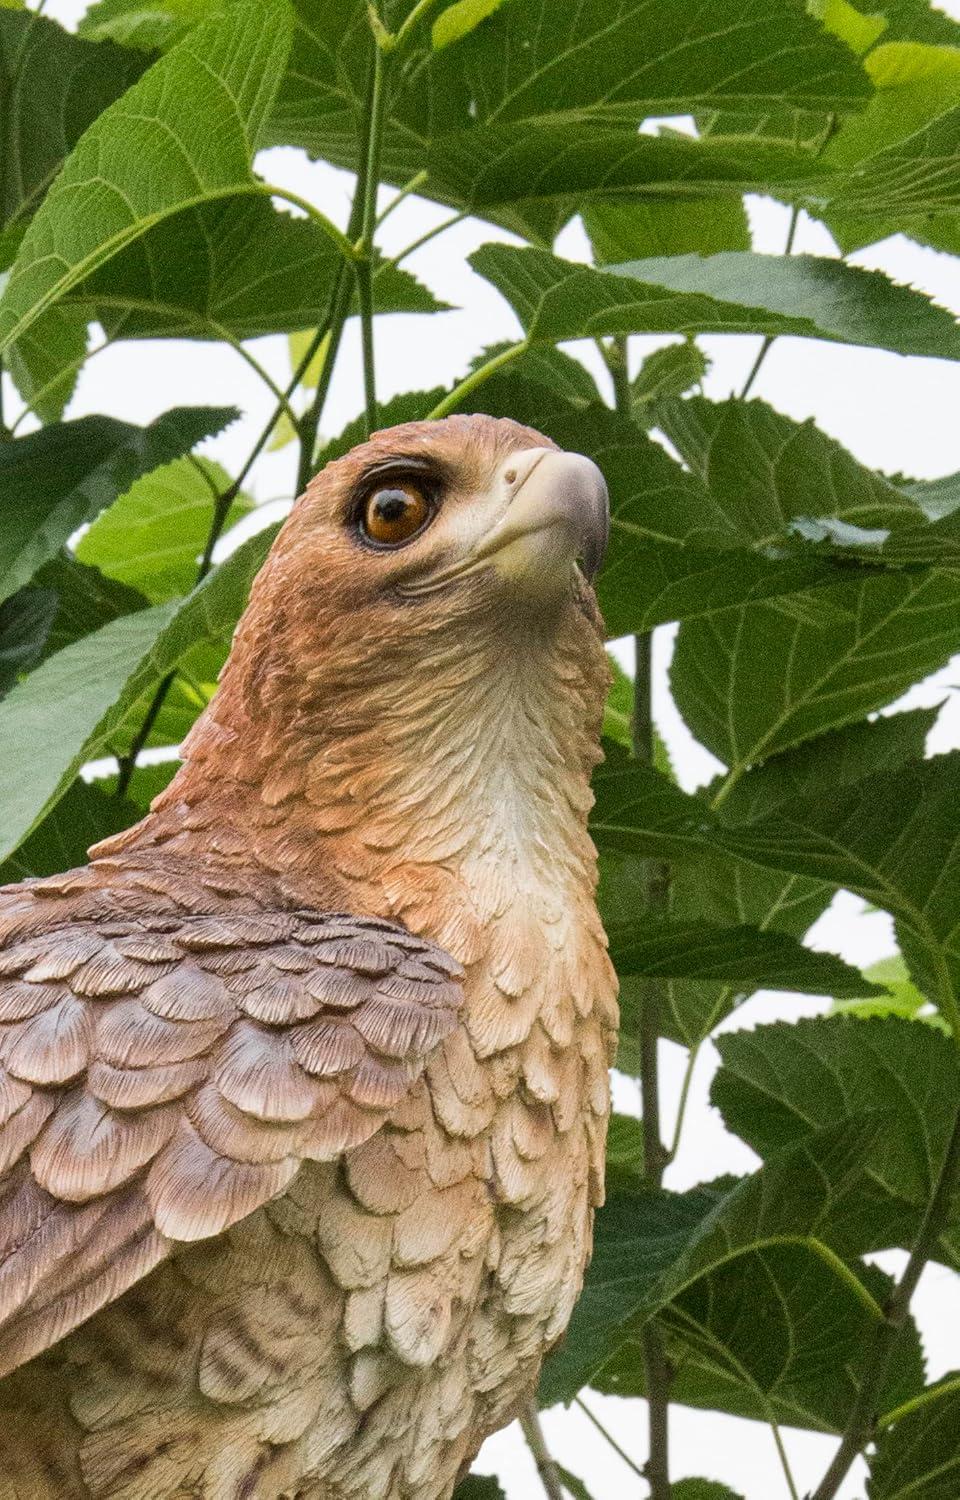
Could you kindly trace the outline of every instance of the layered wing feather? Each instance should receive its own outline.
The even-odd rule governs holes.
[[[442,951],[389,923],[337,914],[267,912],[252,915],[166,916],[71,922],[10,942],[0,950],[0,1376],[47,1347],[150,1270],[178,1243],[214,1236],[287,1188],[303,1160],[329,1160],[371,1136],[410,1088],[432,1050],[457,1025],[460,967]]]

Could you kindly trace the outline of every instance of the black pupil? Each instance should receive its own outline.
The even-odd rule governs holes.
[[[376,498],[375,505],[376,514],[380,520],[389,523],[402,519],[411,503],[411,499],[404,491],[395,489],[381,491]]]

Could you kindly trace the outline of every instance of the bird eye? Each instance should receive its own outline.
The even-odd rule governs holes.
[[[412,539],[425,525],[431,516],[431,506],[422,491],[411,483],[405,482],[376,490],[366,501],[361,518],[361,531],[368,539],[382,546],[395,546]]]

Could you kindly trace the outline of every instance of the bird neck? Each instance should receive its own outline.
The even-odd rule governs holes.
[[[409,661],[402,640],[367,641],[363,660],[329,648],[293,658],[276,639],[237,644],[217,695],[184,747],[185,763],[146,821],[108,849],[140,859],[147,844],[175,859],[255,866],[285,902],[390,916],[441,943],[465,964],[476,960],[495,925],[506,965],[514,964],[532,916],[542,933],[555,934],[572,901],[596,937],[600,930],[593,907],[595,855],[586,827],[608,669],[592,606],[577,599],[557,618],[516,622],[495,623],[471,635],[447,629],[417,640]]]

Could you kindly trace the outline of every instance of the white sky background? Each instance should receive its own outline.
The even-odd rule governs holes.
[[[786,338],[775,342],[753,391],[796,419],[811,417],[866,464],[929,478],[960,470],[960,364]],[[273,397],[235,352],[214,344],[158,341],[119,344],[93,359],[83,373],[68,416],[100,412],[143,423],[176,404],[235,404],[244,418],[202,450],[236,473],[273,408]],[[429,244],[405,265],[458,310],[430,317],[392,315],[377,323],[378,397],[454,381],[481,347],[519,335],[514,316],[496,292],[469,270],[464,257],[481,243],[511,237],[476,221],[466,221]],[[699,1475],[723,1481],[750,1500],[776,1500],[788,1494],[768,1427],[738,1419],[676,1407],[671,1418],[672,1476]],[[696,1070],[682,1151],[666,1180],[678,1190],[728,1171],[748,1171],[757,1161],[743,1144],[726,1134],[707,1097],[717,1053],[707,1045]],[[576,1408],[545,1414],[546,1435],[558,1459],[585,1479],[596,1500],[642,1495],[642,1486]],[[926,291],[960,316],[960,262],[897,237],[852,258]],[[960,1365],[960,1279],[935,1267],[926,1272],[915,1303],[926,1346],[930,1379]],[[893,951],[892,926],[883,914],[865,915],[861,901],[842,894],[814,929],[813,942],[863,966]],[[353,181],[347,174],[309,162],[299,150],[276,149],[263,154],[258,166],[265,177],[310,199],[343,226]],[[673,634],[666,628],[657,637],[657,715],[685,787],[695,786],[712,775],[717,762],[692,740],[669,701],[666,676]],[[519,1432],[511,1428],[487,1442],[478,1467],[500,1475],[511,1500],[539,1500],[542,1490]],[[324,433],[336,434],[363,407],[359,339],[355,322],[347,331],[324,419]],[[760,340],[743,336],[712,336],[700,340],[714,361],[705,392],[716,399],[742,388]],[[950,699],[930,742],[937,751],[960,745],[959,660],[908,698],[911,707]],[[593,1395],[586,1400],[639,1464],[647,1457],[644,1404]],[[831,1455],[835,1440],[786,1429],[784,1436],[799,1494],[814,1489]],[[411,198],[385,223],[380,246],[393,255],[448,215],[448,210]],[[760,994],[724,1024],[726,1029],[817,1013],[825,1006],[811,997]],[[248,489],[260,501],[290,502],[295,463],[293,446],[259,461]],[[749,201],[757,249],[781,253],[787,232],[787,211],[766,199]],[[282,387],[291,372],[285,337],[256,340],[253,351]],[[662,1089],[669,1117],[677,1097],[686,1053],[662,1043]],[[795,250],[835,255],[831,239],[820,227],[802,219]],[[83,0],[49,0],[45,14],[71,27],[87,7]],[[586,258],[585,240],[576,224],[563,233],[557,251],[572,258]],[[638,1090],[626,1078],[618,1082],[617,1107],[636,1112]],[[630,341],[634,362],[669,339],[638,337]],[[857,1500],[865,1487],[861,1468],[841,1491],[841,1500]],[[569,346],[596,369],[600,361],[588,345]],[[960,20],[960,0],[941,0],[941,8]],[[888,1270],[903,1262],[901,1255],[881,1257]]]

